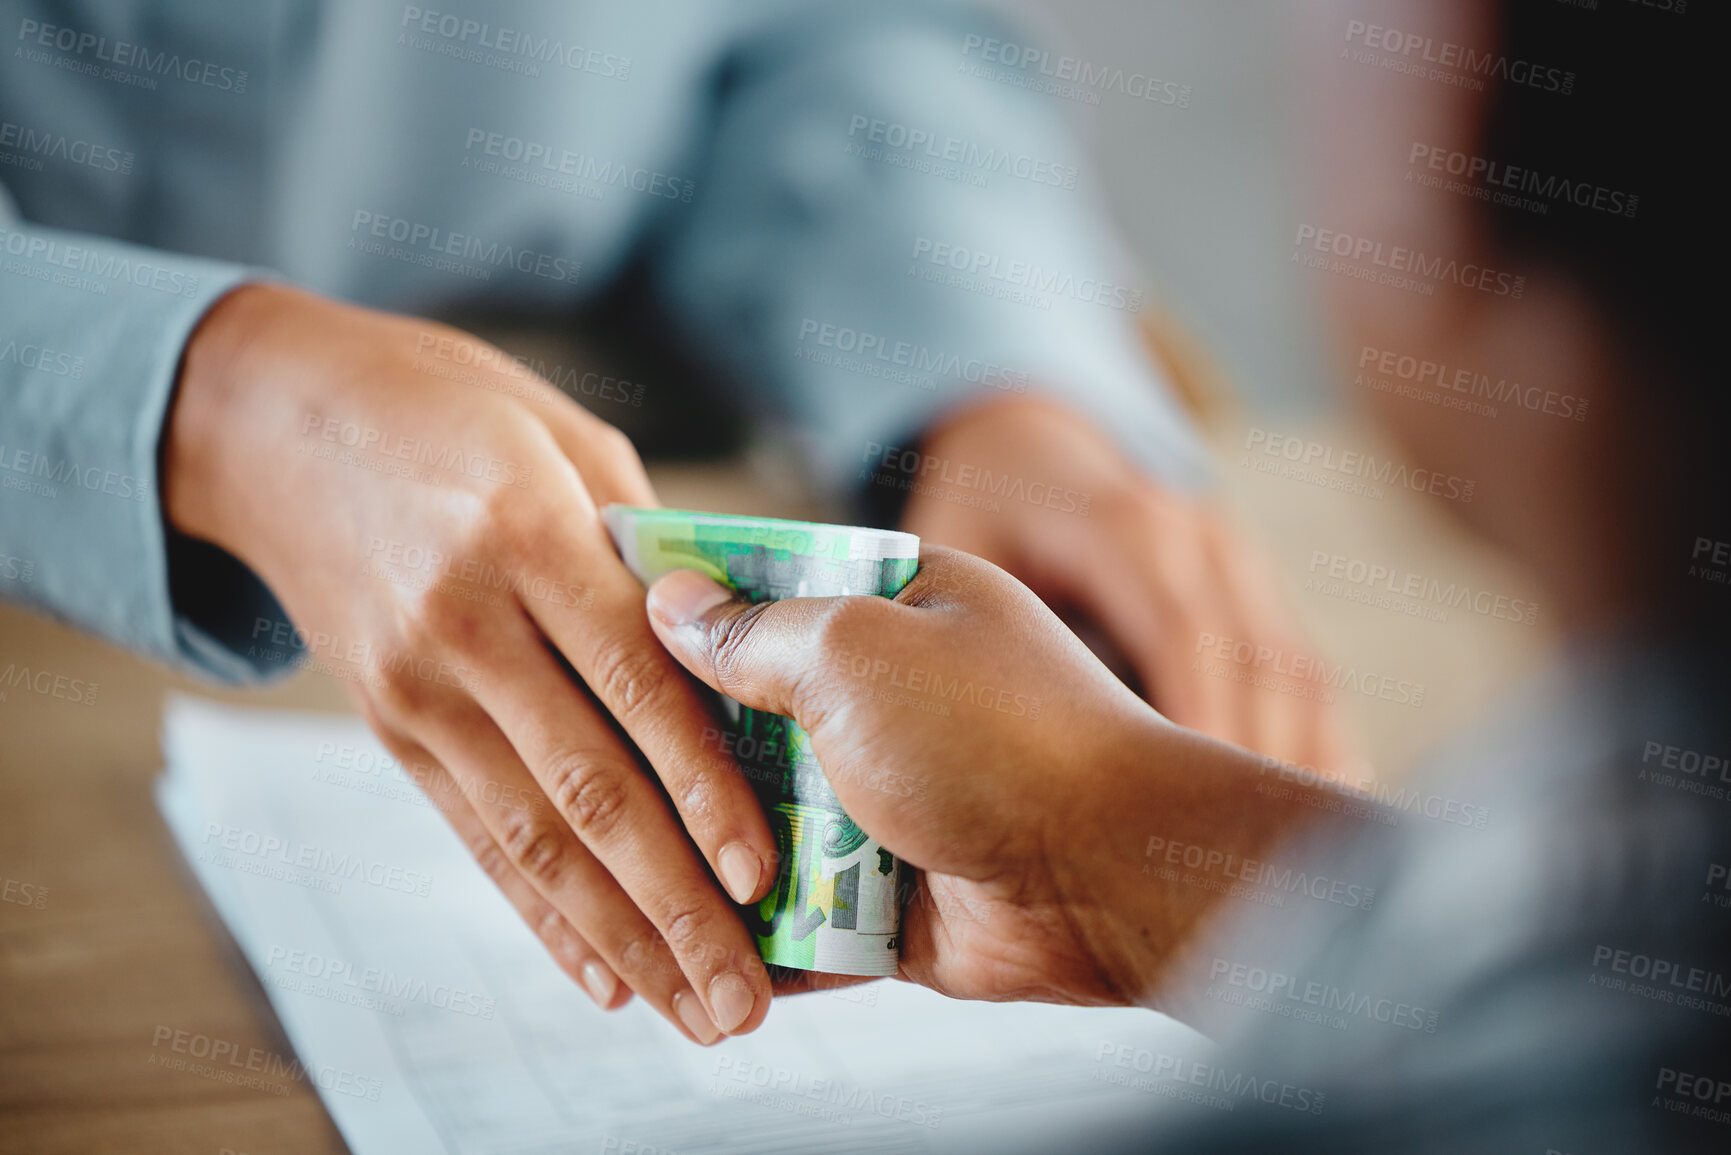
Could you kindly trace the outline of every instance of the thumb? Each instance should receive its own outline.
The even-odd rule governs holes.
[[[668,651],[696,677],[747,707],[794,718],[805,687],[813,684],[826,658],[817,639],[824,635],[819,623],[838,598],[805,598],[753,604],[696,570],[684,569],[665,574],[649,587],[647,607],[651,627]]]

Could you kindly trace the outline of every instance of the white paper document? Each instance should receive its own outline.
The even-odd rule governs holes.
[[[602,1013],[552,961],[421,792],[356,718],[223,707],[181,696],[167,708],[159,804],[192,868],[261,982],[305,1070],[355,1155],[498,1155],[718,1153],[993,1152],[1077,1149],[1094,1126],[1131,1116],[1153,1116],[1174,1089],[1156,1073],[1200,1048],[1197,1035],[1149,1012],[962,1003],[893,980],[778,1000],[759,1032],[706,1049],[691,1044],[637,1000],[618,1012]]]

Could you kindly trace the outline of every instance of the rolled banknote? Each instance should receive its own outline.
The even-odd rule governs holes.
[[[759,903],[743,910],[763,958],[769,964],[837,974],[879,976],[897,972],[900,911],[899,863],[846,815],[812,753],[809,736],[791,719],[746,708],[723,696],[725,744],[750,779],[776,836],[781,861],[775,889]],[[609,505],[602,514],[625,564],[645,584],[674,569],[694,568],[757,602],[792,597],[862,594],[894,597],[918,568],[918,537],[906,533],[785,520]]]

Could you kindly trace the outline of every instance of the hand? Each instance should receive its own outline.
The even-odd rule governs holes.
[[[760,898],[773,879],[775,843],[757,801],[730,758],[702,737],[709,709],[650,634],[640,585],[617,559],[596,508],[609,500],[654,505],[653,494],[630,442],[496,349],[444,326],[357,309],[286,288],[248,285],[221,299],[189,342],[166,438],[165,514],[179,530],[222,547],[251,566],[284,603],[314,664],[346,680],[365,718],[396,757],[416,772],[474,854],[562,966],[604,1007],[620,1006],[634,990],[697,1041],[755,1029],[770,1003],[769,977],[717,878],[742,902]],[[639,763],[631,742],[645,754],[667,796]]]
[[[1123,653],[1156,708],[1177,723],[1292,763],[1338,771],[1351,756],[1337,719],[1327,704],[1206,675],[1195,663],[1203,634],[1289,651],[1304,650],[1266,576],[1269,567],[1214,507],[1174,492],[1142,475],[1084,418],[1056,402],[1034,398],[1006,398],[969,407],[926,436],[914,472],[887,474],[914,482],[902,526],[926,541],[972,552],[1003,567],[1064,613],[1075,609],[1103,629],[1112,646]]]
[[[704,682],[747,706],[793,717],[810,732],[818,761],[849,815],[900,859],[923,870],[923,893],[903,911],[900,975],[956,998],[1155,1005],[1167,974],[1224,891],[1144,876],[1150,832],[1251,857],[1321,811],[1298,800],[1277,802],[1255,790],[1265,760],[1174,726],[1138,699],[1026,588],[987,562],[935,547],[922,549],[920,571],[895,600],[869,597],[800,599],[749,605],[694,570],[662,577],[649,591],[650,622],[671,653]]]

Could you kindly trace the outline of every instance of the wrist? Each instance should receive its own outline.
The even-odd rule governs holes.
[[[1260,860],[1324,817],[1326,808],[1257,788],[1265,779],[1265,758],[1172,724],[1148,708],[1101,739],[1098,754],[1090,763],[1090,780],[1078,786],[1092,802],[1070,829],[1091,831],[1065,862],[1057,887],[1075,918],[1076,932],[1103,979],[1124,1001],[1153,1008],[1164,1003],[1208,923],[1220,912],[1246,864]],[[1330,788],[1321,785],[1288,793],[1326,793]]]
[[[1161,912],[1146,907],[1140,876],[1140,855],[1151,813],[1158,813],[1163,786],[1156,768],[1173,727],[1152,710],[1136,702],[1108,724],[1089,726],[1090,748],[1079,761],[1078,777],[1068,794],[1083,801],[1079,809],[1060,814],[1048,838],[1048,856],[1061,909],[1068,910],[1079,945],[1093,964],[1099,982],[1124,1003],[1148,1005],[1153,978],[1149,962],[1171,936],[1166,927],[1148,924],[1148,915]]]
[[[271,425],[272,414],[286,399],[263,374],[279,356],[286,320],[318,298],[279,285],[251,283],[236,288],[217,300],[195,327],[183,351],[174,397],[165,421],[163,437],[163,513],[168,523],[179,532],[214,544],[252,564],[257,544],[248,537],[248,527],[259,524],[256,489],[274,474],[268,455],[282,448],[281,429]],[[299,374],[276,373],[273,377],[291,379]]]
[[[210,307],[189,336],[181,359],[176,386],[164,427],[163,492],[164,514],[170,525],[184,534],[227,547],[222,528],[221,505],[227,477],[222,458],[234,430],[228,418],[240,389],[236,368],[258,327],[261,296],[269,293],[269,287],[249,284],[232,289]]]

